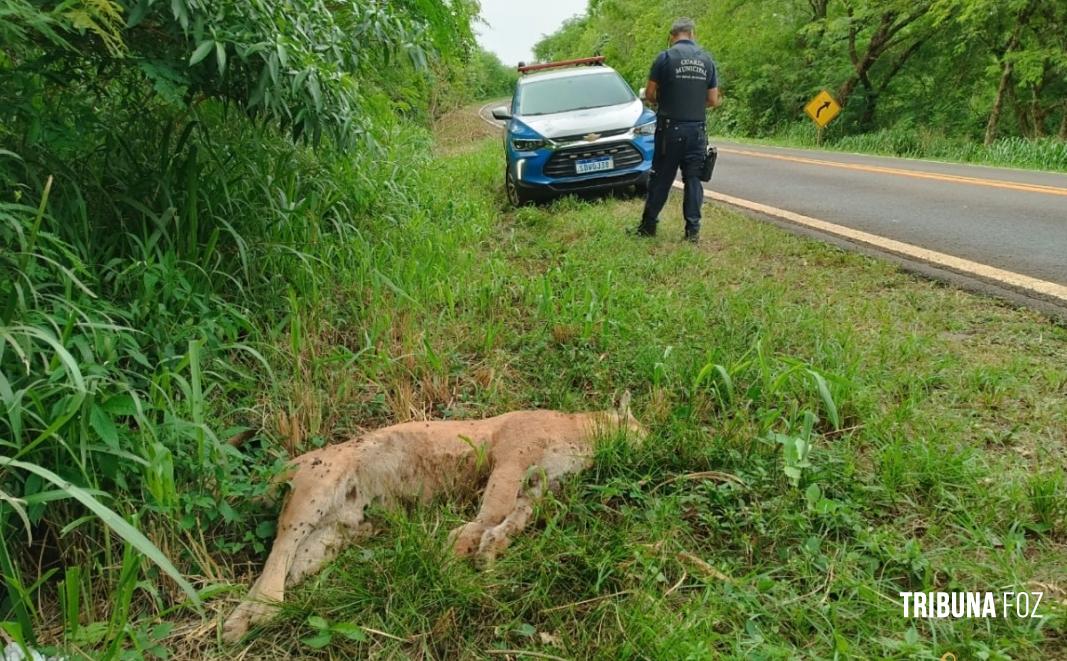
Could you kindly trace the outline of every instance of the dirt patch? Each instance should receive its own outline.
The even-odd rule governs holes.
[[[501,129],[485,121],[480,114],[481,109],[486,106],[486,102],[480,102],[475,105],[462,107],[444,115],[434,124],[437,152],[445,155],[459,153],[477,148],[483,139],[500,135]]]

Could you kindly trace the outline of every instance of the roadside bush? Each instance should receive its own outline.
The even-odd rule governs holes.
[[[366,318],[391,278],[374,245],[380,233],[423,213],[414,185],[430,152],[428,132],[419,125],[430,117],[426,72],[460,70],[475,51],[469,25],[476,7],[459,1],[446,11],[435,3],[327,7],[317,0],[289,3],[179,2],[7,3],[0,33],[0,262],[0,576],[0,621],[15,640],[54,639],[58,627],[69,641],[116,653],[129,644],[144,649],[144,630],[130,628],[137,615],[196,605],[196,591],[218,583],[246,553],[263,551],[274,523],[249,503],[288,454],[320,442],[330,420],[311,419],[308,390],[317,377],[311,355],[320,316]],[[356,294],[344,306],[337,295],[341,288]],[[258,433],[240,453],[233,445]]]
[[[1014,167],[1067,172],[1067,142],[1054,138],[1031,139],[1016,137],[1000,138],[988,146],[965,138],[948,136],[941,132],[922,128],[900,128],[884,129],[868,133],[841,135],[832,124],[828,129],[820,146],[816,127],[809,121],[788,124],[757,138],[786,146],[803,147],[818,147],[842,151],[914,158],[977,163],[995,166]],[[727,137],[749,138],[745,134],[732,131],[728,122],[714,121],[710,127]]]

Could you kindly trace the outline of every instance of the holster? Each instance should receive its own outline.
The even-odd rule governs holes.
[[[708,182],[712,179],[714,168],[716,163],[718,150],[715,146],[708,145],[702,169],[700,175],[700,180],[703,182]]]

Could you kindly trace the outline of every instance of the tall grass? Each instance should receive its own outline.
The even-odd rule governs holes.
[[[305,585],[289,592],[281,617],[246,641],[252,655],[327,658],[493,658],[497,656],[577,658],[938,658],[950,650],[961,658],[1039,658],[1063,647],[1065,621],[1058,573],[1065,560],[1061,443],[1067,333],[1037,316],[897,273],[892,267],[793,236],[721,209],[708,207],[702,248],[681,242],[680,208],[671,205],[660,239],[639,242],[624,233],[641,211],[638,202],[564,200],[503,214],[496,139],[441,158],[407,194],[422,209],[407,226],[377,226],[376,265],[389,280],[372,320],[344,319],[359,334],[391,326],[332,378],[328,356],[352,337],[331,335],[307,346],[308,389],[336,383],[369,390],[351,415],[365,424],[422,415],[466,417],[536,406],[576,410],[605,406],[623,386],[636,392],[636,413],[653,433],[641,447],[611,438],[600,448],[593,467],[542,503],[529,528],[491,568],[476,568],[450,555],[445,532],[474,514],[471,503],[439,503],[405,512],[377,512],[382,534],[353,546]],[[905,620],[898,602],[900,590],[998,590],[1046,589],[1055,599],[1042,620]],[[200,640],[183,649],[191,656],[223,657],[232,651]],[[353,399],[343,386],[327,392],[331,403]]]
[[[1018,464],[986,455],[985,447],[1029,447],[1033,439],[1051,438],[1061,420],[1063,333],[1024,315],[912,281],[888,270],[709,209],[713,255],[664,241],[636,244],[620,231],[640,210],[628,203],[590,204],[572,199],[503,216],[496,141],[435,161],[427,133],[382,119],[374,150],[313,152],[205,104],[195,115],[109,137],[126,145],[65,166],[46,205],[25,185],[19,202],[4,208],[1,296],[11,337],[0,349],[4,451],[24,464],[47,468],[137,526],[215,609],[255,567],[274,534],[274,512],[259,502],[269,478],[289,456],[376,425],[413,418],[473,417],[531,405],[580,410],[606,404],[615,389],[631,387],[654,437],[643,449],[609,442],[590,474],[544,505],[537,523],[495,570],[481,573],[448,558],[441,532],[470,512],[440,508],[385,516],[388,535],[348,554],[295,594],[281,623],[263,632],[253,652],[261,656],[326,654],[452,657],[520,647],[563,656],[788,656],[809,652],[895,656],[942,653],[950,643],[987,656],[1048,647],[1055,636],[1015,623],[904,626],[887,597],[894,589],[1046,580],[1065,528],[1062,471],[1054,468],[1021,475]],[[0,570],[9,589],[0,606],[19,635],[93,657],[168,653],[193,604],[145,553],[33,470],[0,467]],[[5,180],[37,181],[50,161],[28,152]],[[179,643],[188,657],[228,655],[203,633]],[[977,349],[954,350],[943,333],[990,333]],[[1006,554],[997,560],[980,555],[994,540]],[[1018,358],[1005,362],[991,348],[1007,345]]]
[[[19,640],[31,641],[58,626],[79,645],[104,636],[113,655],[149,633],[127,625],[146,612],[164,613],[183,603],[195,607],[202,591],[230,573],[217,556],[261,552],[274,531],[247,502],[263,492],[267,474],[294,453],[331,435],[346,409],[327,407],[316,389],[337,361],[367,360],[388,372],[394,363],[375,348],[395,338],[394,320],[382,308],[403,312],[407,279],[436,279],[437,274],[421,272],[417,256],[394,261],[395,244],[379,244],[374,233],[432,214],[409,189],[430,152],[426,132],[382,117],[376,139],[356,154],[325,146],[314,152],[269,129],[238,120],[223,109],[205,103],[192,116],[172,115],[169,121],[131,121],[119,132],[109,123],[86,135],[111,145],[93,152],[78,142],[6,154],[0,179],[14,184],[0,207],[0,554],[0,567],[7,589],[0,601],[0,619],[11,613]],[[321,356],[318,337],[327,328],[354,336]],[[231,438],[257,434],[245,453],[236,451]],[[151,591],[152,598],[131,600],[133,585]],[[359,321],[350,331],[337,313]],[[37,185],[49,170],[56,173],[45,187]],[[269,442],[281,429],[281,445]]]
[[[774,144],[799,147],[817,147],[835,150],[912,158],[949,161],[1049,171],[1067,172],[1067,141],[1053,137],[1030,139],[1015,137],[1000,138],[990,145],[962,137],[951,137],[932,129],[902,128],[884,129],[869,133],[850,135],[839,135],[831,125],[820,144],[817,130],[811,122],[790,124],[773,134],[756,138]],[[738,135],[740,139],[750,137]]]

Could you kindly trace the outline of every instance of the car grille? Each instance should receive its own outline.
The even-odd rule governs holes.
[[[553,137],[551,141],[558,143],[564,143],[584,141],[587,135],[595,134],[602,138],[613,137],[623,135],[629,132],[631,128],[623,128],[614,130],[588,132],[581,134]]]
[[[568,177],[576,175],[576,161],[604,156],[613,156],[615,169],[629,168],[639,164],[644,160],[641,154],[630,142],[606,144],[586,147],[570,148],[558,151],[551,156],[544,167],[544,175],[551,177]]]

